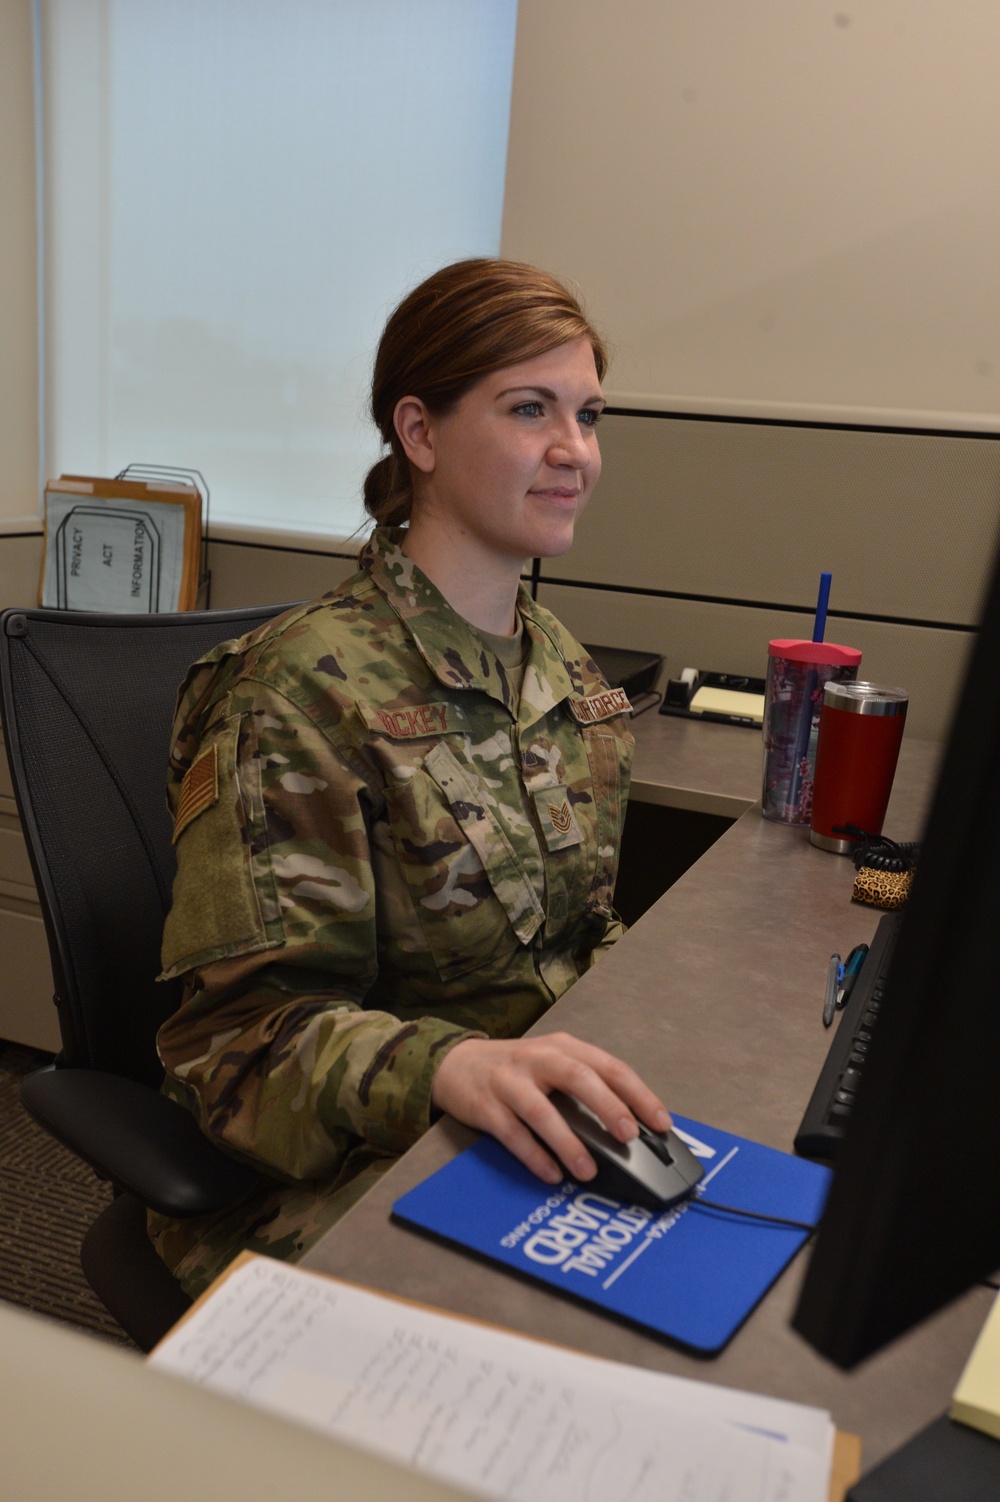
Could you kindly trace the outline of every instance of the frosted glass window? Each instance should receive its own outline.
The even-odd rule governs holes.
[[[42,7],[46,250],[46,464],[48,472],[113,473],[131,461],[198,467],[212,487],[212,518],[346,537],[360,522],[359,484],[380,445],[363,412],[373,349],[386,315],[405,290],[440,265],[467,255],[497,254],[499,247],[517,0],[44,0]]]

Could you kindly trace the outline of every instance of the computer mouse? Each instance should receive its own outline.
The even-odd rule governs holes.
[[[704,1175],[704,1167],[674,1130],[657,1134],[639,1123],[639,1136],[628,1143],[618,1142],[589,1109],[574,1098],[554,1091],[549,1098],[593,1157],[598,1169],[596,1178],[586,1181],[586,1188],[623,1202],[638,1204],[655,1211],[662,1211],[690,1196]]]

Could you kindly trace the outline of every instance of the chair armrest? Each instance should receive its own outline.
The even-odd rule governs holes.
[[[57,1139],[83,1159],[100,1175],[153,1209],[169,1216],[186,1218],[221,1212],[235,1207],[268,1179],[220,1149],[204,1135],[192,1114],[152,1088],[123,1076],[83,1069],[46,1069],[26,1077],[21,1084],[21,1100],[31,1115]]]

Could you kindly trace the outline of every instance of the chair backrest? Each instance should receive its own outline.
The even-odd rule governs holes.
[[[156,983],[162,927],[170,899],[174,860],[164,788],[170,732],[177,688],[191,662],[222,641],[247,633],[288,607],[150,616],[95,615],[47,610],[9,610],[0,615],[0,671],[4,733],[16,798],[48,936],[62,1044],[62,1063],[105,1070],[156,1084],[163,1076],[155,1051],[155,1031],[179,1004],[179,983]]]

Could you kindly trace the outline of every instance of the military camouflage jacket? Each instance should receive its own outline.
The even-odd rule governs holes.
[[[611,905],[632,744],[622,690],[610,691],[583,649],[522,590],[519,603],[530,650],[518,700],[497,657],[401,550],[399,533],[379,532],[365,551],[362,572],[322,599],[289,612],[239,641],[224,643],[192,668],[180,692],[169,775],[178,869],[163,945],[164,976],[185,976],[185,1003],[158,1038],[170,1090],[194,1111],[206,1132],[267,1168],[279,1180],[266,1202],[247,1207],[266,1249],[297,1256],[329,1220],[307,1212],[308,1197],[342,1187],[407,1147],[428,1127],[433,1070],[445,1051],[466,1036],[520,1036],[572,983],[619,930]],[[177,1270],[207,1227],[172,1228],[155,1224],[161,1251]],[[230,1216],[215,1238],[236,1250],[242,1226]]]

